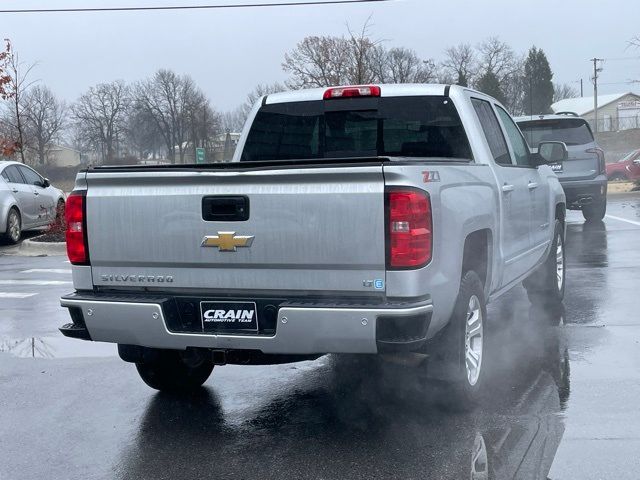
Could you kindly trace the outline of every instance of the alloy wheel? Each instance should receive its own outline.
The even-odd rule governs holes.
[[[8,228],[10,237],[13,242],[17,242],[20,238],[20,220],[18,214],[13,209],[9,215],[8,224]]]
[[[465,363],[467,378],[470,385],[474,386],[477,382],[480,375],[482,365],[483,345],[483,315],[480,300],[476,295],[472,295],[469,300],[467,312],[467,319],[465,325]]]
[[[556,242],[556,275],[558,290],[561,291],[564,283],[564,255],[562,237],[559,233]]]

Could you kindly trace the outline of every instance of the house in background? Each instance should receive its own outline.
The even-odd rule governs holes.
[[[597,131],[616,131],[640,128],[640,95],[631,92],[615,94],[598,95],[598,120]],[[594,96],[588,97],[570,98],[561,100],[551,105],[551,108],[554,113],[565,112],[572,112],[586,119],[594,129],[595,114],[594,113]]]
[[[47,153],[47,164],[53,166],[62,167],[79,166],[81,163],[81,154],[79,151],[69,147],[60,145],[51,145]]]

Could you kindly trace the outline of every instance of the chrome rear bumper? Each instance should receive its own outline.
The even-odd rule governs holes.
[[[324,306],[281,306],[278,311],[275,335],[243,335],[173,332],[168,329],[161,302],[137,301],[135,296],[115,300],[72,294],[61,298],[61,306],[75,310],[72,319],[84,322],[91,340],[164,349],[184,349],[191,347],[237,350],[259,350],[266,354],[378,353],[382,351],[413,350],[421,346],[425,340],[433,308],[429,301],[412,304],[403,303],[396,305],[344,307],[339,305]],[[413,332],[410,337],[402,334],[404,327]],[[420,327],[415,329],[416,322],[420,322]],[[415,331],[423,332],[416,336]]]

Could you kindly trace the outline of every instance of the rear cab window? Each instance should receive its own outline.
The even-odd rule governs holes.
[[[526,139],[530,146],[536,148],[541,142],[548,141],[559,141],[563,142],[568,146],[586,145],[594,142],[594,138],[591,130],[588,124],[584,119],[576,118],[568,118],[566,119],[545,119],[519,122],[518,124]]]
[[[443,96],[415,96],[409,97],[350,98],[322,101],[309,101],[269,104],[263,105],[258,112],[250,128],[240,161],[264,161],[351,158],[381,156],[419,158],[437,158],[443,161],[471,161],[473,157],[467,136],[456,108],[450,98]]]

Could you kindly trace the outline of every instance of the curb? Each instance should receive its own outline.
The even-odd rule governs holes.
[[[17,255],[26,256],[43,256],[66,255],[66,242],[36,242],[31,239],[27,239],[22,241],[16,253]]]

